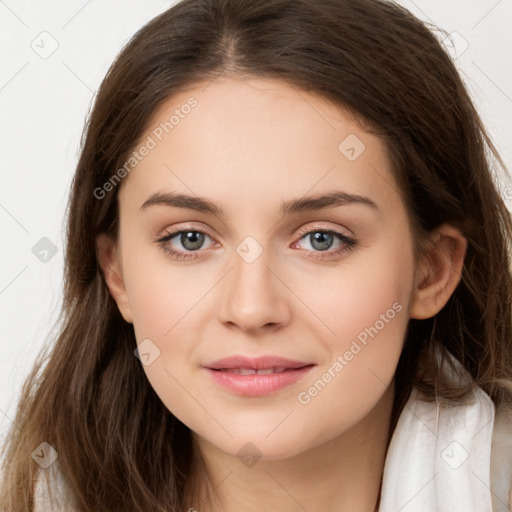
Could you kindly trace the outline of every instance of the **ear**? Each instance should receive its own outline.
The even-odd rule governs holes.
[[[444,224],[432,232],[427,243],[427,253],[417,271],[415,282],[415,288],[413,292],[409,313],[411,318],[420,319],[431,318],[443,308],[456,288],[460,281],[467,245],[467,240],[458,229],[448,224]]]
[[[119,252],[115,240],[103,233],[96,237],[97,255],[98,261],[102,271],[106,283],[111,295],[115,301],[121,314],[126,322],[133,323],[132,315],[124,282]]]

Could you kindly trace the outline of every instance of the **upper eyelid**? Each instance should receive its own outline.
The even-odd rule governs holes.
[[[171,228],[164,228],[162,235],[157,235],[157,239],[164,238],[170,234],[174,236],[183,232],[194,231],[204,233],[217,242],[216,237],[212,236],[207,228],[192,226],[183,226],[185,227]],[[344,227],[332,227],[319,225],[320,221],[312,221],[309,226],[299,228],[294,230],[294,233],[301,236],[315,230],[328,232],[330,231],[334,232],[347,231],[351,231]],[[339,233],[348,237],[352,236],[348,233]]]
[[[190,227],[186,227],[174,229],[169,229],[162,235],[157,237],[157,241],[164,241],[164,243],[168,243],[182,233],[189,231],[202,233],[209,237],[215,244],[219,244],[218,240],[208,232],[206,228],[191,226]],[[306,236],[316,231],[329,232],[333,233],[349,239],[354,239],[353,235],[341,232],[344,230],[340,228],[333,228],[316,224],[295,230],[296,236],[300,237],[296,240],[300,240]],[[194,253],[198,251],[190,251]]]

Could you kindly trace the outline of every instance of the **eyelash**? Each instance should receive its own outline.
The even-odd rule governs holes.
[[[357,240],[334,230],[316,228],[300,230],[300,240],[313,233],[319,232],[336,236],[344,245],[338,249],[327,251],[308,251],[313,253],[310,257],[314,259],[326,260],[340,256],[353,250],[358,244]],[[203,234],[213,239],[207,232],[201,229],[193,228],[195,229],[184,229],[171,232],[166,232],[164,236],[155,240],[167,255],[174,258],[184,260],[195,259],[199,257],[192,254],[201,250],[191,251],[191,253],[184,253],[168,247],[166,243],[180,234],[190,232]]]

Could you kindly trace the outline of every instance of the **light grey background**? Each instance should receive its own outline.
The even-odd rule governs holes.
[[[77,160],[79,144],[84,121],[96,91],[110,64],[124,43],[146,22],[172,5],[172,1],[73,0],[65,2],[45,1],[0,0],[0,234],[0,319],[1,323],[0,352],[0,436],[4,435],[13,418],[22,384],[57,315],[61,302],[64,214],[71,180]],[[443,0],[402,0],[402,4],[422,19],[431,22],[453,34],[452,52],[490,134],[508,166],[512,171],[512,146],[509,134],[512,130],[512,38],[511,34],[512,0],[447,1]],[[56,248],[55,255],[40,253],[37,258],[32,249],[45,236]],[[508,207],[512,207],[512,190],[510,181],[501,180]]]

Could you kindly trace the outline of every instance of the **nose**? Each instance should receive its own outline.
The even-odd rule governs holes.
[[[282,277],[277,277],[278,271],[272,267],[268,254],[264,251],[256,260],[249,262],[236,253],[233,256],[233,269],[223,281],[222,289],[219,290],[220,297],[219,317],[222,322],[232,328],[236,326],[243,331],[250,332],[272,328],[276,329],[287,324],[290,319],[290,306],[288,302],[289,292],[283,282]]]

